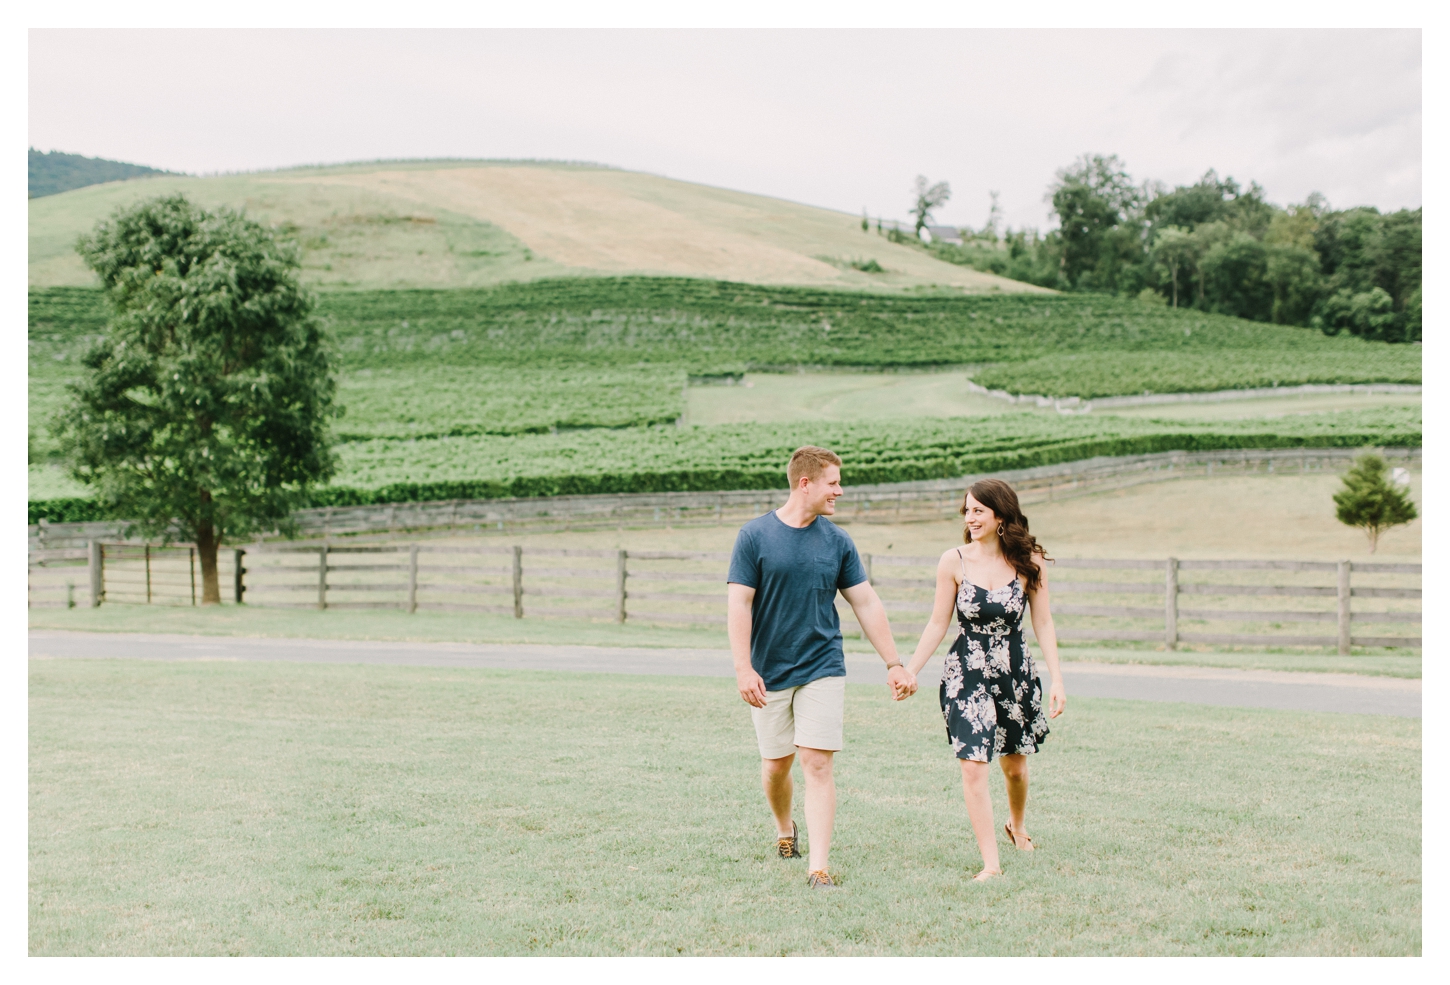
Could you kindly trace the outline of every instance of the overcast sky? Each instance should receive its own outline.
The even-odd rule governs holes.
[[[905,217],[914,175],[949,181],[955,194],[938,219],[978,227],[986,217],[989,190],[997,190],[1009,225],[1050,226],[1043,194],[1058,169],[1083,152],[1118,153],[1136,178],[1187,184],[1211,167],[1244,183],[1256,178],[1280,204],[1320,191],[1336,208],[1369,203],[1384,210],[1421,205],[1421,37],[1417,30],[1235,31],[902,31],[150,31],[31,31],[28,141],[34,146],[200,173],[384,158],[465,157],[587,160],[859,213]]]

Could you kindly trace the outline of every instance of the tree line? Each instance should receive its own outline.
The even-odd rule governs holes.
[[[1333,336],[1342,332],[1392,343],[1421,340],[1421,263],[1422,209],[1381,213],[1372,206],[1333,210],[1318,193],[1285,208],[1267,201],[1257,181],[1246,187],[1209,169],[1197,183],[1169,188],[1157,182],[1135,182],[1117,156],[1085,155],[1058,173],[1047,194],[1060,227],[1043,235],[1034,229],[997,231],[995,220],[975,234],[966,229],[962,246],[934,243],[926,247],[943,259],[1053,289],[1126,295],[1259,321],[1313,327]]]
[[[161,175],[173,173],[145,166],[54,151],[43,153],[32,147],[28,152],[28,178],[29,198],[34,199],[100,183],[123,180],[151,175]]]

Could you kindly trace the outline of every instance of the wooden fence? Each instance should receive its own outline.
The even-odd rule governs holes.
[[[573,549],[421,543],[262,545],[224,553],[222,578],[230,577],[229,601],[264,606],[464,611],[524,618],[546,617],[724,626],[728,553]],[[1421,647],[1420,564],[1287,561],[1062,558],[1050,565],[1050,590],[1059,639],[1066,643],[1096,641],[1155,643],[1171,649],[1181,645],[1331,647],[1348,654],[1352,647]],[[89,550],[53,551],[31,566],[31,605],[76,604],[75,588],[57,590],[54,573],[70,573],[69,584],[84,567],[86,603],[195,604],[194,556],[187,545],[163,548],[94,543]],[[876,554],[862,558],[898,635],[919,635],[931,610],[938,558]],[[850,608],[837,597],[845,631],[860,632]]]
[[[1230,560],[1059,559],[1050,564],[1049,585],[1058,637],[1064,642],[1111,641],[1159,643],[1172,650],[1185,643],[1233,646],[1332,646],[1344,654],[1352,647],[1420,647],[1420,564]],[[871,559],[875,585],[893,619],[914,618],[912,625],[902,620],[897,631],[919,633],[930,610],[937,558],[877,556]],[[1305,625],[1334,623],[1334,635],[1305,633]],[[1373,636],[1352,632],[1356,625],[1390,627]],[[1305,601],[1285,604],[1288,597]]]
[[[29,604],[30,608],[96,606],[104,602],[196,606],[201,598],[201,574],[194,545],[160,545],[93,541],[79,548],[54,548],[30,551],[28,574]],[[243,550],[221,550],[217,559],[224,597],[240,603],[244,589]]]
[[[644,493],[402,503],[300,510],[293,514],[301,539],[330,540],[341,536],[411,535],[418,531],[504,533],[509,531],[739,524],[781,504],[785,490],[742,490],[715,492]],[[839,523],[893,523],[954,517],[965,486],[989,475],[1012,483],[1025,505],[1164,479],[1223,474],[1293,474],[1340,472],[1359,451],[1355,449],[1315,449],[1230,450],[1211,452],[1168,452],[1139,456],[1103,457],[1062,464],[945,479],[848,487],[833,519]],[[84,547],[89,540],[122,541],[124,522],[67,523],[30,525],[30,550]],[[1386,449],[1385,456],[1399,464],[1419,464],[1421,449]]]

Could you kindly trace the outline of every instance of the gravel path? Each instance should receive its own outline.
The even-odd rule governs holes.
[[[601,673],[733,677],[729,652],[725,650],[295,639],[174,635],[86,633],[36,630],[28,634],[31,658],[94,659],[232,660],[556,670]],[[1066,662],[1063,675],[1070,695],[1227,706],[1421,717],[1421,681],[1417,679],[1175,666],[1131,665]],[[848,679],[855,683],[885,683],[882,661],[873,656],[847,655]],[[940,669],[939,658],[927,666],[920,678],[923,691],[935,688]]]

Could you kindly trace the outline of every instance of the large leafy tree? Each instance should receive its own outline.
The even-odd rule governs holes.
[[[119,210],[78,243],[78,252],[101,279],[112,313],[101,341],[85,357],[86,376],[72,388],[74,399],[56,423],[71,474],[91,486],[116,515],[134,518],[137,530],[149,536],[180,536],[197,544],[203,577],[203,603],[220,602],[216,554],[220,543],[281,525],[311,484],[328,480],[336,468],[326,435],[335,391],[331,350],[310,295],[301,286],[296,248],[276,241],[267,228],[231,210],[205,211],[179,195],[151,200]]]
[[[1134,223],[1141,211],[1142,191],[1134,185],[1123,164],[1116,156],[1086,155],[1059,172],[1048,196],[1061,227],[1063,276],[1074,287],[1114,288],[1126,249],[1141,253],[1141,232]]]
[[[1268,277],[1268,252],[1263,243],[1244,233],[1236,232],[1229,239],[1214,246],[1206,252],[1201,263],[1204,288],[1211,299],[1210,306],[1214,311],[1248,319],[1267,321],[1273,308],[1274,288]]]
[[[1157,233],[1152,250],[1152,257],[1167,275],[1169,279],[1170,295],[1172,307],[1177,308],[1179,304],[1180,284],[1185,278],[1180,276],[1197,261],[1197,243],[1189,233],[1179,227],[1169,227]]]

